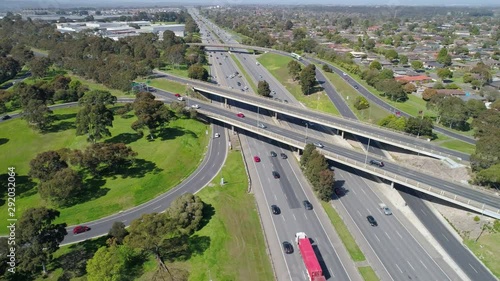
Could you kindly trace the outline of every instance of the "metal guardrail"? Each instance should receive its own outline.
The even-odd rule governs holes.
[[[426,193],[449,202],[459,205],[482,214],[499,219],[500,219],[500,210],[487,205],[443,190],[437,187],[421,183],[403,176],[377,168],[371,166],[364,163],[325,150],[321,150],[322,152],[327,158],[349,166],[355,167],[360,170],[368,172],[372,174],[386,179],[415,189],[421,192]],[[231,125],[239,127],[249,131],[263,135],[300,149],[304,149],[305,145],[305,142],[295,140],[242,122],[220,115],[207,111],[201,110],[199,111],[214,119],[225,122]],[[467,186],[462,186],[465,188],[471,188]]]

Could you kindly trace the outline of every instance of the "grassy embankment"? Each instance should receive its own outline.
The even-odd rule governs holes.
[[[287,65],[293,58],[271,53],[265,53],[258,58],[259,63],[269,71],[297,100],[309,108],[335,115],[340,115],[338,111],[324,91],[322,90],[309,95],[304,95],[298,82],[292,80],[288,72]]]

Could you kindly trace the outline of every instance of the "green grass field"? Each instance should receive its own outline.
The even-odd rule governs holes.
[[[344,223],[341,218],[336,211],[330,204],[329,202],[325,202],[321,201],[321,203],[331,222],[342,241],[347,250],[354,261],[364,261],[365,257],[361,250],[354,239]]]
[[[475,242],[476,236],[472,239],[465,239],[464,242],[469,249],[484,263],[486,267],[490,269],[493,274],[498,278],[500,278],[500,264],[498,261],[498,253],[500,253],[500,232],[493,233],[489,232],[484,232],[482,236],[479,239],[477,243]]]
[[[240,73],[244,76],[247,81],[252,89],[254,93],[257,93],[257,87],[254,83],[250,76],[245,69],[237,57],[233,54],[230,54],[231,57],[236,64],[239,69]]]
[[[115,115],[113,126],[110,130],[113,136],[105,141],[124,142],[139,154],[136,158],[145,160],[143,171],[136,171],[136,174],[110,177],[104,177],[103,181],[95,180],[94,184],[99,186],[98,190],[106,195],[101,196],[77,205],[60,209],[61,215],[57,222],[65,222],[72,225],[97,219],[132,207],[145,202],[169,190],[196,169],[205,152],[208,141],[205,131],[209,129],[208,125],[196,121],[185,119],[172,121],[162,135],[152,142],[142,138],[138,138],[136,133],[129,127],[136,117],[125,119]],[[0,165],[1,174],[7,173],[7,167],[15,167],[17,175],[16,180],[17,185],[16,210],[18,219],[26,208],[33,206],[43,206],[47,205],[39,197],[34,183],[28,180],[29,161],[35,157],[38,153],[49,150],[56,150],[61,148],[82,149],[87,145],[86,136],[75,136],[74,122],[77,108],[55,110],[57,120],[53,127],[53,132],[42,134],[35,132],[29,128],[24,120],[19,119],[11,120],[0,125],[0,152],[3,161]],[[7,207],[5,201],[0,208],[1,215],[0,234],[7,234],[6,223]]]
[[[354,107],[354,103],[357,97],[363,96],[353,88],[341,78],[338,74],[334,73],[323,72],[335,87],[336,91],[346,100],[349,107],[355,114],[360,120],[371,123],[376,124],[382,119],[391,113],[386,111],[374,103],[370,102],[370,108],[363,110],[358,110]]]
[[[443,147],[459,151],[466,153],[471,154],[475,152],[475,145],[470,144],[456,139],[451,138],[445,135],[439,133],[437,134],[438,138],[435,140],[433,140],[433,143]]]
[[[148,80],[150,80],[150,84],[148,85],[158,88],[172,92],[184,94],[187,90],[187,86],[186,85],[164,79],[147,79],[141,78],[143,79],[138,79],[135,81],[140,82],[144,82]]]
[[[274,278],[270,262],[266,252],[266,248],[253,195],[247,193],[248,183],[240,151],[230,151],[226,162],[223,168],[210,185],[198,193],[204,202],[212,205],[215,212],[207,225],[193,235],[210,237],[210,246],[203,254],[193,257],[187,262],[174,264],[174,266],[190,270],[191,274],[189,278],[190,281],[220,280],[239,280],[243,281],[250,280],[256,281],[261,280],[273,280]],[[155,266],[154,262],[149,261],[146,266],[150,269],[138,280],[149,281]],[[226,183],[223,187],[219,185],[222,176]]]
[[[271,53],[267,53],[262,55],[257,59],[261,65],[265,67],[296,99],[310,109],[316,109],[316,110],[335,115],[341,115],[338,111],[324,91],[317,92],[306,96],[302,94],[300,85],[292,80],[288,73],[287,65],[293,58]]]
[[[358,267],[358,269],[362,276],[365,281],[376,281],[380,280],[376,274],[372,267],[368,266],[364,266],[366,267]]]

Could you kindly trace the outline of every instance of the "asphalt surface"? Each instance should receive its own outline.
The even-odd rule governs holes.
[[[500,202],[499,198],[455,183],[446,181],[431,175],[404,167],[394,162],[386,161],[384,167],[379,169],[381,172],[386,171],[435,187],[451,194],[455,194],[475,201],[480,202],[500,210]],[[362,163],[371,159],[366,157],[366,154],[362,153],[319,140],[309,135],[307,142],[321,142],[326,146],[321,149]],[[208,114],[212,113],[216,115],[220,115],[246,124],[254,127],[257,121],[251,117],[239,118],[234,113],[221,108],[212,106],[208,104],[204,104],[203,108]],[[267,131],[292,139],[298,142],[305,142],[305,135],[300,131],[292,131],[282,126],[277,126],[266,122]]]
[[[433,236],[445,250],[454,260],[457,265],[464,271],[471,280],[492,281],[497,280],[481,262],[459,241],[455,237],[432,212],[422,199],[419,198],[423,195],[418,192],[405,187],[404,186],[396,185],[396,187],[403,198],[413,212],[426,227]]]
[[[325,64],[331,67],[333,71],[345,79],[347,83],[354,87],[355,86],[359,87],[356,90],[369,100],[375,103],[384,109],[390,112],[394,113],[400,111],[401,115],[407,117],[412,116],[394,107],[382,100],[378,98],[350,76],[349,74],[344,72],[338,68],[330,64],[323,61],[308,57],[307,59],[318,63]],[[468,137],[440,127],[435,127],[434,131],[445,135],[465,142],[470,144],[474,144],[477,142],[472,138]]]
[[[410,146],[405,148],[419,153],[430,152],[437,155],[441,154],[454,156],[468,161],[470,156],[464,153],[440,147],[432,143],[408,135],[367,124],[352,120],[321,113],[299,107],[252,95],[244,95],[237,91],[235,91],[204,82],[175,76],[157,71],[157,76],[184,84],[188,84],[198,88],[206,90],[226,97],[232,99],[240,104],[254,105],[284,114],[293,114],[305,120],[333,128],[338,128],[351,131],[352,134],[378,140],[380,142],[395,146]],[[217,96],[211,93],[209,96]]]

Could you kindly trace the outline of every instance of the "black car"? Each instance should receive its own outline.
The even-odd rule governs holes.
[[[281,153],[280,155],[282,159],[287,159],[287,155],[285,153]]]
[[[376,221],[373,216],[369,215],[368,217],[367,215],[367,219],[371,226],[378,226],[377,222]]]
[[[344,192],[342,188],[338,187],[339,188],[335,188],[334,191],[337,196],[341,196],[344,195]]]
[[[280,178],[280,174],[276,171],[272,171],[272,174],[275,179],[279,179]]]
[[[281,213],[280,208],[276,205],[271,205],[271,207],[272,213],[276,215]]]
[[[382,161],[376,160],[370,160],[370,164],[372,165],[376,165],[380,167],[384,167],[384,163]]]
[[[2,120],[7,120],[11,118],[12,117],[8,115],[4,115],[2,118]]]
[[[284,252],[288,254],[290,254],[294,252],[292,244],[286,241],[282,243]]]
[[[313,208],[312,204],[307,200],[305,200],[304,199],[303,204],[306,210],[312,210]]]
[[[276,157],[277,155],[277,153],[273,151],[271,151],[270,154],[272,157]]]
[[[356,85],[354,85],[354,88],[356,89],[360,88]]]
[[[241,82],[237,82],[237,85],[240,86],[241,86]]]

